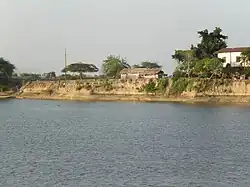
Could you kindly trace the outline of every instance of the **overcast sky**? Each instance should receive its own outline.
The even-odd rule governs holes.
[[[0,55],[9,60],[16,65],[21,72],[25,71],[32,72],[45,72],[53,70],[59,73],[64,64],[64,48],[66,47],[68,51],[68,63],[72,62],[83,61],[95,64],[100,67],[103,59],[110,54],[118,54],[127,58],[130,64],[134,64],[146,60],[158,61],[168,73],[173,71],[175,64],[171,58],[175,49],[184,49],[197,42],[197,31],[207,28],[212,29],[219,25],[229,37],[228,46],[250,46],[250,27],[248,23],[250,15],[250,0],[156,0],[0,0],[0,10],[1,14],[0,19],[1,28],[0,33]]]

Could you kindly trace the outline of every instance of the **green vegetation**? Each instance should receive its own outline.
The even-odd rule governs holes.
[[[247,51],[242,52],[241,57],[242,61],[242,65],[247,66],[249,66],[250,64],[250,48],[246,50]]]
[[[9,89],[8,85],[0,85],[0,92],[4,92],[9,90]]]
[[[68,72],[75,73],[79,73],[80,77],[81,80],[83,76],[83,73],[90,73],[97,72],[100,70],[93,64],[86,64],[79,62],[81,63],[74,63],[67,66],[63,69],[62,68],[62,72],[66,73]]]
[[[16,67],[7,60],[5,60],[2,56],[0,59],[0,70],[1,78],[7,78],[7,79],[11,77],[14,72],[14,71]]]
[[[0,58],[0,90],[1,92],[8,91],[11,87],[15,87],[17,84],[21,84],[19,83],[21,82],[15,79],[12,79],[12,76],[14,72],[15,68],[15,66],[9,62],[10,61],[3,59],[5,58]]]
[[[169,91],[169,95],[179,95],[183,92],[187,90],[187,88],[191,81],[191,79],[186,78],[182,78],[182,77],[173,81],[171,87]]]
[[[139,89],[139,91],[149,93],[160,94],[162,94],[160,95],[165,94],[167,88],[169,84],[169,79],[167,78],[163,78],[159,79],[157,81],[153,81],[151,78],[148,83],[143,86],[143,87]]]
[[[162,79],[158,79],[157,87],[157,91],[162,94],[165,94],[166,90],[169,85],[169,79],[167,78],[160,78]]]
[[[218,58],[216,52],[223,48],[227,47],[226,41],[228,38],[228,36],[222,34],[222,29],[216,27],[211,33],[206,29],[197,33],[201,39],[197,46],[191,45],[191,48],[187,50],[175,50],[175,52],[171,57],[176,60],[177,66],[173,74],[173,81],[169,93],[171,95],[178,95],[185,91],[194,90],[199,93],[207,91],[215,88],[221,85],[230,85],[233,77],[240,78],[243,74],[246,78],[250,77],[250,68],[246,67],[236,67],[238,68],[229,67],[223,68],[223,60]],[[242,54],[242,59],[243,63],[249,63],[250,57],[250,49]]]
[[[147,84],[143,86],[143,91],[145,91],[147,93],[156,93],[157,89],[156,84],[151,78]]]
[[[119,77],[119,74],[122,69],[126,68],[130,68],[130,65],[128,64],[126,59],[119,56],[118,56],[111,55],[106,58],[108,59],[103,60],[102,70],[105,76],[107,77],[111,77],[116,78],[114,77]]]
[[[175,78],[185,77],[198,78],[223,78],[223,60],[216,58],[216,52],[222,48],[227,47],[226,42],[227,37],[221,33],[223,31],[219,28],[215,28],[215,30],[209,33],[208,30],[199,31],[198,34],[201,39],[200,43],[197,44],[197,46],[191,45],[191,48],[188,50],[176,50],[172,58],[176,60],[178,64],[173,74]]]

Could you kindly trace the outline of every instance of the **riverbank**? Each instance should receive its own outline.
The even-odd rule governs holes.
[[[15,98],[15,97],[12,92],[10,93],[0,93],[0,99],[4,99]]]
[[[22,87],[16,97],[19,99],[32,99],[55,100],[64,100],[87,101],[118,101],[153,102],[171,102],[188,103],[227,104],[240,104],[249,105],[250,101],[250,86],[249,81],[216,80],[207,81],[206,79],[202,80],[183,80],[183,82],[190,83],[184,86],[181,81],[177,86],[171,79],[167,80],[167,84],[161,85],[162,81],[157,79],[153,81],[157,84],[153,90],[159,89],[157,93],[149,93],[145,91],[145,87],[149,85],[149,80],[144,79],[138,80],[101,79],[87,79],[85,80],[52,81],[34,81]]]
[[[6,95],[7,96],[0,96],[0,99],[5,99],[16,98],[14,96],[10,96]]]
[[[75,101],[92,102],[101,101],[114,102],[118,101],[129,102],[173,102],[178,103],[199,104],[205,104],[234,105],[250,105],[250,96],[245,96],[241,97],[237,96],[217,96],[211,97],[213,96],[193,97],[172,97],[150,96],[129,96],[107,95],[101,95],[79,96],[48,96],[42,95],[44,96],[34,95],[24,95],[22,96],[17,96],[14,98],[20,99],[24,99],[45,100],[68,100]]]

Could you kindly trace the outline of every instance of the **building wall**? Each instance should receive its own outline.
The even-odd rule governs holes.
[[[218,58],[222,58],[221,59],[225,58],[226,60],[224,64],[223,65],[225,68],[227,64],[229,64],[233,67],[237,67],[241,65],[239,64],[242,62],[236,62],[237,57],[240,57],[241,56],[241,52],[229,52],[225,53],[220,53],[218,54]]]
[[[151,79],[158,78],[158,77],[157,73],[156,75],[145,75],[144,78]]]
[[[139,77],[139,73],[137,74],[132,74],[128,73],[127,76],[128,79],[138,79]]]
[[[129,74],[121,74],[121,79],[138,79],[138,78],[153,79],[158,78],[158,74],[154,75],[141,75],[140,77],[140,74],[133,74],[127,73]]]
[[[121,79],[127,79],[127,74],[121,74]]]

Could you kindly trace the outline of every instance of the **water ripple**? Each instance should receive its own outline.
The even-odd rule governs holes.
[[[216,186],[220,187],[229,186],[250,186],[250,152],[249,145],[250,141],[249,108],[231,107],[198,106],[174,104],[144,103],[85,103],[52,101],[8,100],[10,101],[0,101],[0,186],[89,186],[146,186],[167,187],[178,186],[197,187]]]

